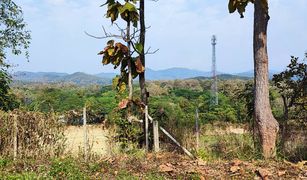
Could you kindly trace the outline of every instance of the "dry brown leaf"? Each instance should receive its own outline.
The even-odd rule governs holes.
[[[121,101],[118,105],[119,108],[121,109],[125,109],[127,106],[129,102],[129,100],[127,99],[125,99]]]
[[[300,170],[301,169],[305,168],[303,167],[307,165],[307,161],[302,161],[297,163],[297,166]]]
[[[230,172],[234,173],[240,170],[240,167],[238,166],[231,166],[230,168]]]
[[[237,159],[236,159],[232,161],[231,164],[233,166],[238,166],[242,164],[242,161]]]
[[[206,162],[201,159],[197,159],[197,165],[200,166],[206,166]]]
[[[186,171],[188,174],[193,174],[198,172],[194,169],[190,169]]]
[[[270,175],[270,172],[268,170],[264,169],[259,169],[256,171],[260,177],[264,180],[267,180],[269,175]]]
[[[285,175],[286,173],[286,171],[278,171],[278,175],[279,177]]]
[[[199,176],[200,180],[205,180],[205,177],[201,176]]]
[[[135,62],[136,69],[137,73],[141,73],[145,71],[145,68],[142,63],[140,57],[138,57]]]
[[[160,165],[159,168],[159,172],[170,172],[174,171],[173,167],[171,167],[167,165]]]

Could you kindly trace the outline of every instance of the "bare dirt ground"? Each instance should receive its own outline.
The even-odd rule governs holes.
[[[119,156],[102,160],[111,163],[106,168],[102,168],[102,172],[97,174],[92,178],[103,177],[111,179],[118,177],[119,173],[124,170],[137,179],[147,179],[146,174],[151,173],[158,174],[160,178],[156,179],[198,179],[202,180],[209,179],[253,179],[257,180],[284,179],[286,180],[291,179],[307,180],[307,161],[300,162],[295,164],[290,162],[284,161],[243,161],[236,159],[229,161],[206,162],[200,159],[192,160],[184,156],[174,153],[165,153],[152,154],[148,154],[143,158],[139,159],[126,157],[119,157]],[[113,168],[113,172],[109,170]]]
[[[109,152],[110,148],[108,144],[108,130],[102,128],[102,126],[98,125],[89,125],[87,126],[88,134],[88,140],[89,144],[90,152],[93,153],[101,155],[107,155]],[[83,151],[84,145],[84,128],[81,126],[68,126],[65,130],[65,137],[67,138],[66,143],[66,151],[76,155],[80,152]]]
[[[206,162],[200,159],[192,160],[185,156],[176,153],[160,152],[162,153],[153,154],[149,153],[141,157],[127,156],[123,154],[115,156],[104,156],[94,160],[95,164],[98,164],[99,169],[89,176],[92,179],[119,179],[131,177],[134,179],[218,179],[275,179],[298,179],[307,180],[307,162],[305,161],[294,163],[286,161],[265,161],[261,160],[245,161],[235,159],[231,161],[218,160],[214,162]],[[104,130],[100,125],[95,125],[93,126],[88,126],[88,136],[91,149],[91,153],[95,153],[101,155],[109,155],[112,148],[108,142],[109,130]],[[67,139],[67,150],[77,155],[83,150],[84,136],[84,131],[83,127],[73,126],[68,126],[65,131],[65,135]],[[245,133],[245,130],[241,128],[230,128],[225,130],[232,133],[241,134]]]

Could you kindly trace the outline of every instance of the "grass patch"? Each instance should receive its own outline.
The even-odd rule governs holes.
[[[229,133],[231,134],[227,134],[205,135],[200,137],[201,145],[200,150],[197,152],[198,156],[204,160],[208,161],[223,160],[229,160],[237,158],[238,159],[244,160],[261,159],[261,154],[259,150],[259,147],[255,147],[252,135],[247,133],[245,134],[235,134]]]
[[[66,158],[64,159],[57,159],[53,160],[53,161],[50,168],[49,173],[50,176],[56,179],[86,179],[86,177],[83,173],[81,169],[77,166],[76,161],[70,158]]]
[[[36,173],[32,172],[23,172],[21,173],[14,173],[5,175],[1,175],[0,173],[0,177],[1,179],[10,180],[25,180],[40,179],[40,178]]]
[[[116,179],[119,180],[138,180],[138,178],[132,175],[132,174],[125,170],[121,170],[116,176]]]
[[[0,168],[4,168],[9,165],[12,161],[11,159],[0,157]]]

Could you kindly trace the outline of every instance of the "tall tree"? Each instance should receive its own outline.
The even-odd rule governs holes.
[[[270,18],[269,13],[268,0],[229,0],[229,12],[232,13],[238,11],[242,18],[244,17],[243,14],[248,3],[254,3],[254,33],[253,38],[254,60],[254,79],[255,87],[254,110],[254,114],[257,127],[259,133],[263,156],[267,159],[270,158],[275,157],[276,153],[276,143],[277,135],[279,128],[279,124],[273,116],[270,104],[269,95],[269,87],[268,64],[267,39],[267,32],[268,22]]]
[[[30,34],[28,30],[26,30],[26,25],[24,22],[22,10],[20,7],[11,0],[1,0],[0,3],[0,102],[0,109],[8,110],[15,107],[14,103],[11,99],[15,99],[9,94],[10,90],[9,84],[12,79],[7,71],[10,66],[6,61],[7,57],[7,52],[11,50],[11,54],[18,55],[25,51],[26,57],[28,57],[28,51],[25,50],[29,47],[30,41]]]
[[[290,118],[301,119],[307,119],[306,114],[307,115],[306,111],[307,99],[307,64],[303,62],[302,63],[298,62],[299,58],[291,56],[291,63],[288,65],[286,70],[278,74],[275,74],[272,79],[275,85],[278,88],[282,98],[284,106],[284,119],[285,121],[289,119],[289,109],[292,107],[296,107],[296,110]],[[293,117],[294,113],[296,115]],[[302,117],[299,116],[302,115]]]

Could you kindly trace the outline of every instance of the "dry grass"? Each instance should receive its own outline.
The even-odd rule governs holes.
[[[111,148],[108,143],[108,138],[109,134],[108,130],[104,130],[100,125],[89,125],[88,127],[87,125],[88,135],[88,140],[90,148],[90,152],[99,155],[108,155],[111,151],[110,147]],[[64,133],[66,138],[66,152],[70,152],[75,155],[79,153],[82,149],[84,146],[84,130],[82,126],[67,126]]]
[[[64,126],[58,122],[58,118],[52,113],[46,114],[34,112],[27,112],[16,110],[8,113],[0,112],[0,155],[12,156],[15,133],[17,132],[17,146],[18,144],[17,154],[19,158],[28,157],[51,156],[58,156],[63,152],[65,140],[64,135]]]

